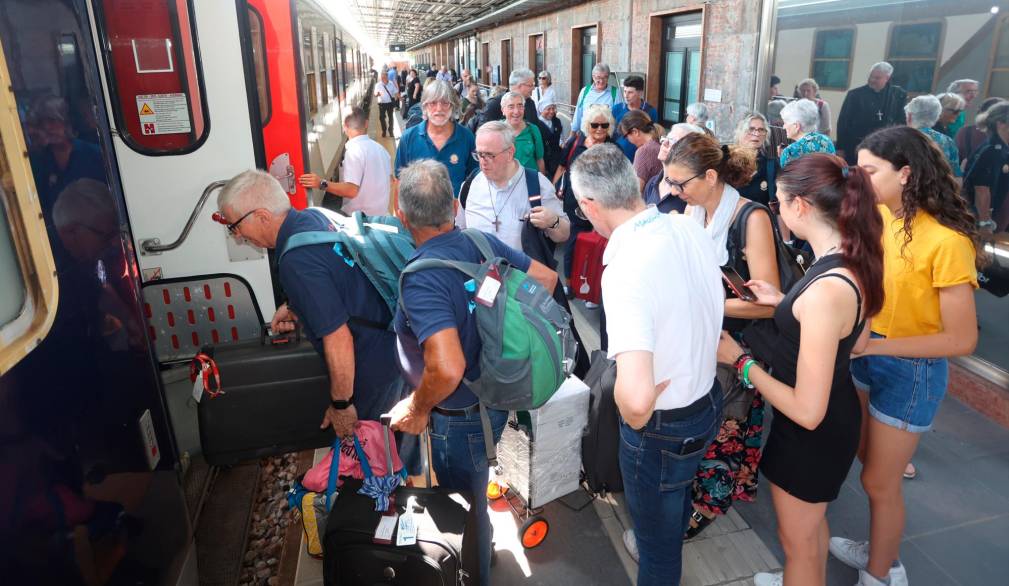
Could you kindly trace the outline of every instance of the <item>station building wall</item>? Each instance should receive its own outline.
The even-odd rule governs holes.
[[[502,41],[511,40],[512,68],[531,67],[529,36],[544,34],[546,69],[551,73],[559,101],[573,105],[579,89],[572,82],[573,73],[579,70],[581,64],[573,62],[577,28],[597,25],[598,37],[597,62],[608,64],[612,71],[645,73],[647,82],[646,101],[657,106],[660,88],[662,17],[678,13],[703,12],[702,69],[697,101],[701,101],[706,88],[720,90],[720,102],[706,102],[715,124],[715,132],[721,140],[731,140],[734,124],[742,112],[751,108],[756,81],[755,70],[757,57],[761,2],[753,0],[710,0],[704,3],[693,0],[597,0],[477,32],[479,52],[487,44],[487,63],[481,62],[481,68],[488,66],[495,68],[502,64]],[[418,53],[432,56],[436,63],[455,62],[455,39],[418,49]],[[502,86],[508,83],[502,70]]]

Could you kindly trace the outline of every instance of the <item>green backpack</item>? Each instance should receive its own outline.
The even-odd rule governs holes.
[[[359,211],[348,217],[320,208],[309,209],[321,215],[337,229],[333,231],[307,231],[292,235],[277,254],[277,264],[291,250],[308,245],[332,243],[334,251],[350,266],[358,265],[375,288],[379,292],[394,317],[396,312],[399,293],[398,284],[400,273],[415,250],[412,237],[395,216],[367,216]],[[367,327],[379,329],[392,329],[392,323],[380,324],[352,316],[351,321]]]
[[[513,267],[506,259],[495,255],[485,235],[478,230],[468,229],[462,232],[479,248],[484,263],[474,263],[436,259],[421,259],[410,263],[403,270],[400,279],[400,294],[405,274],[436,268],[450,268],[460,271],[473,279],[466,287],[473,295],[480,290],[488,274],[496,271],[502,283],[489,306],[474,302],[478,331],[482,345],[480,356],[481,377],[476,381],[466,381],[479,400],[489,461],[494,465],[493,440],[485,408],[513,411],[537,409],[548,401],[573,370],[577,348],[571,328],[571,315],[553,300],[551,292],[525,273]],[[409,315],[400,301],[405,316],[409,321]]]

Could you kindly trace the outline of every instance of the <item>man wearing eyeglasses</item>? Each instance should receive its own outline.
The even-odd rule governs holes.
[[[359,266],[348,263],[334,249],[331,242],[293,248],[278,262],[279,281],[289,300],[278,309],[270,322],[274,333],[292,331],[296,322],[302,326],[305,336],[325,360],[329,371],[331,404],[323,415],[321,427],[331,427],[341,438],[351,434],[357,419],[376,420],[391,409],[403,396],[404,386],[397,366],[395,334],[386,328],[393,318],[387,305]],[[275,178],[262,171],[250,169],[231,179],[219,193],[214,219],[226,225],[232,235],[264,248],[283,250],[290,237],[301,232],[334,230],[331,221],[322,213],[311,210],[299,211],[291,207],[289,198]]]
[[[594,66],[591,73],[592,83],[581,90],[578,96],[576,108],[572,122],[572,129],[580,129],[582,125],[582,118],[586,108],[594,104],[602,104],[612,108],[618,104],[623,103],[623,94],[614,86],[609,85],[610,68],[607,64],[599,63]]]
[[[454,122],[460,110],[459,96],[447,82],[435,80],[429,83],[425,88],[421,96],[421,105],[424,115],[425,121],[408,129],[403,133],[396,151],[395,173],[398,179],[401,170],[417,160],[424,159],[434,159],[445,165],[449,172],[454,194],[458,197],[459,190],[464,180],[477,166],[471,155],[475,148],[474,135],[469,129]]]
[[[570,224],[549,180],[541,174],[520,165],[514,158],[514,131],[505,121],[492,121],[481,126],[477,133],[474,157],[479,160],[480,172],[471,180],[465,201],[458,211],[455,224],[461,228],[473,228],[494,235],[515,250],[523,250],[522,235],[524,222],[529,222],[556,243],[565,242],[569,236]],[[535,176],[539,198],[535,202],[530,198],[528,177]]]

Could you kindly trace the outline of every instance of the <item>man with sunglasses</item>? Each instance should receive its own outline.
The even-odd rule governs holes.
[[[387,328],[393,317],[387,305],[359,266],[348,263],[334,250],[332,242],[293,248],[281,258],[278,267],[280,284],[289,301],[278,308],[270,324],[274,333],[292,331],[296,323],[301,325],[305,336],[326,361],[330,377],[330,404],[322,418],[322,427],[331,426],[340,437],[351,435],[357,419],[376,420],[391,409],[403,396],[404,386],[397,366],[395,334]],[[225,225],[232,235],[264,248],[282,250],[293,235],[303,232],[334,230],[331,220],[317,209],[301,211],[292,208],[288,197],[276,179],[263,171],[248,170],[231,179],[219,193],[214,219]]]
[[[716,354],[723,316],[724,296],[714,247],[701,225],[684,215],[662,214],[645,204],[639,195],[637,178],[630,163],[616,145],[601,145],[584,153],[572,166],[572,183],[579,207],[598,232],[609,240],[603,259],[606,266],[602,279],[603,302],[607,312],[608,356],[618,363],[614,397],[621,417],[619,459],[624,488],[639,553],[638,586],[679,585],[682,564],[681,551],[686,519],[691,508],[692,482],[701,459],[719,426],[723,400],[716,374]]]

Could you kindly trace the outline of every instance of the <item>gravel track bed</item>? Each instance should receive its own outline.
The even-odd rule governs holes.
[[[261,471],[257,495],[253,510],[239,581],[240,586],[278,586],[279,582],[278,576],[279,562],[283,549],[286,530],[292,520],[288,512],[286,494],[295,477],[298,458],[297,454],[288,454],[281,456],[265,458],[260,461]]]

